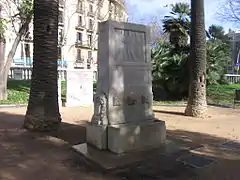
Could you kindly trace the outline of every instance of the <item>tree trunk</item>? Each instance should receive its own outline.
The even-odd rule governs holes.
[[[58,91],[57,82],[58,74],[57,67],[58,51],[57,47],[58,43],[58,0],[34,0],[34,37],[33,44],[34,42],[33,63],[33,70],[32,74],[30,95],[24,123],[23,127],[29,130],[34,131],[47,131],[56,130],[61,122],[61,118],[59,110],[58,99]]]
[[[16,37],[10,50],[7,57],[6,62],[5,61],[5,41],[1,42],[0,49],[1,58],[0,63],[0,100],[4,100],[7,99],[7,85],[8,75],[12,62],[18,46],[22,38],[26,33],[28,29],[29,23],[31,22],[31,18],[29,18],[23,23],[18,32],[16,35]]]
[[[206,36],[205,32],[204,11],[204,0],[191,0],[191,49],[190,54],[191,60],[190,77],[190,81],[189,94],[188,103],[187,107],[185,111],[185,114],[189,116],[199,117],[204,115],[207,109],[206,96]]]
[[[1,40],[0,41],[0,100],[6,100],[7,98],[7,79],[6,75],[8,75],[4,72],[5,58],[5,40],[3,39]]]

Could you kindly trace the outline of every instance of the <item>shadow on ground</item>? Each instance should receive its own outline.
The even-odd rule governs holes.
[[[165,111],[161,110],[154,110],[155,113],[160,113],[174,115],[179,115],[184,116],[186,115],[182,112],[169,111],[163,110]]]
[[[177,130],[167,132],[169,141],[173,142],[182,149],[172,154],[162,154],[128,166],[120,169],[115,169],[109,172],[104,171],[98,167],[88,162],[81,156],[71,150],[72,145],[85,142],[85,129],[84,124],[78,125],[74,124],[62,123],[61,127],[58,131],[50,133],[30,133],[20,128],[23,122],[23,116],[0,112],[0,179],[9,180],[41,180],[45,179],[58,180],[103,180],[123,179],[130,180],[181,179],[219,179],[238,179],[240,162],[240,144],[228,142],[228,140],[206,134]]]

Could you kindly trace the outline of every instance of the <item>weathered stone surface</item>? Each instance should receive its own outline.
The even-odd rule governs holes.
[[[121,153],[128,152],[136,150],[142,150],[146,149],[159,147],[162,144],[164,144],[166,137],[166,131],[165,122],[163,121],[152,121],[150,122],[143,123],[137,124],[130,124],[116,125],[108,126],[108,149],[113,152],[117,153]]]
[[[106,146],[106,148],[116,153],[125,153],[131,151],[149,148],[158,146],[165,141],[166,135],[166,130],[165,123],[161,121],[155,121],[152,105],[153,99],[151,73],[150,40],[150,31],[148,27],[141,25],[126,23],[121,23],[113,21],[107,21],[100,24],[99,48],[98,53],[98,73],[97,92],[94,101],[94,114],[92,118],[90,128],[87,129],[88,142],[101,149]],[[102,140],[106,136],[106,142]],[[146,138],[151,139],[146,141]]]
[[[89,123],[86,127],[86,133],[87,143],[88,143],[98,148],[99,149],[107,149],[107,125],[90,124]]]
[[[66,102],[66,106],[80,106],[89,105],[93,104],[93,72],[92,70],[82,69],[78,69],[76,70],[67,70],[67,75]]]
[[[145,121],[147,119],[152,119],[149,117],[153,117],[152,106],[152,93],[151,70],[151,65],[149,41],[150,41],[149,32],[149,28],[145,26],[128,23],[121,23],[113,21],[108,21],[101,23],[100,28],[99,54],[98,52],[99,63],[98,66],[99,70],[98,75],[99,73],[97,88],[97,92],[103,92],[108,100],[107,102],[108,124],[112,125],[128,123],[133,123]],[[142,97],[146,97],[149,103],[142,103]]]

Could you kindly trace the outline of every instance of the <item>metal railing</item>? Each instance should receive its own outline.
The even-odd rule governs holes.
[[[225,74],[225,76],[228,82],[232,84],[240,83],[240,75],[236,74]]]
[[[8,77],[9,79],[22,80],[30,80],[32,75],[32,67],[28,66],[30,67],[11,67],[9,72]],[[66,79],[67,71],[68,69],[63,67],[62,69],[62,67],[58,67],[58,76],[61,81],[65,81]],[[97,76],[97,72],[96,70],[92,70],[94,71],[94,81],[96,81]],[[78,67],[73,67],[76,68]]]

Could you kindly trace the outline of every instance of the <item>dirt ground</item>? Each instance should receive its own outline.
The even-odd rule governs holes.
[[[61,108],[61,113],[63,122],[61,128],[58,132],[43,134],[26,132],[25,130],[20,129],[24,118],[25,108],[0,108],[0,180],[80,180],[102,180],[127,179],[131,180],[140,179],[148,180],[153,179],[224,179],[237,180],[240,174],[239,169],[240,165],[240,118],[239,120],[240,109],[220,108],[209,108],[208,115],[204,118],[194,118],[183,116],[184,107],[165,107],[159,106],[154,108],[155,116],[165,121],[168,131],[168,139],[172,139],[178,143],[182,144],[188,148],[187,154],[200,154],[214,160],[213,164],[203,168],[190,169],[184,166],[175,165],[176,160],[180,155],[173,156],[166,158],[156,158],[128,168],[121,173],[105,172],[93,167],[88,166],[86,161],[70,149],[71,145],[77,144],[85,142],[85,123],[91,118],[93,111],[92,107],[87,107]],[[222,147],[221,144],[230,140],[234,140],[239,142],[235,147],[230,148]]]

